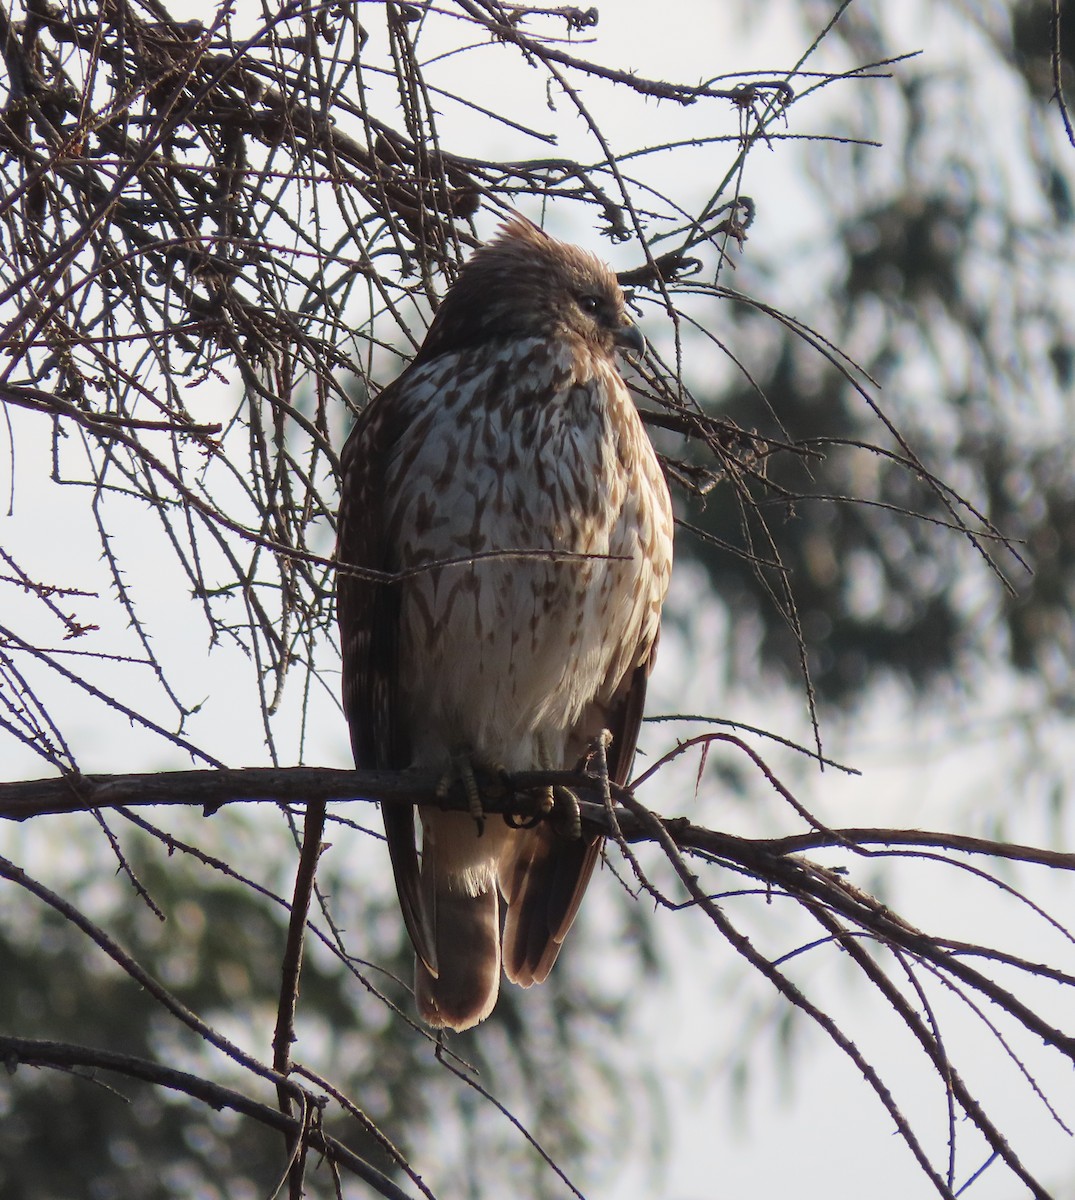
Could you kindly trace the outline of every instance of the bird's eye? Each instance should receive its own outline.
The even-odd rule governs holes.
[[[600,298],[594,295],[583,295],[578,297],[578,303],[580,308],[585,312],[591,314],[597,313],[601,306]]]

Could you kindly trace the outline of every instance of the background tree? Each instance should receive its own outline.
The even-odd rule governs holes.
[[[169,808],[166,820],[79,784],[79,772],[345,761],[331,606],[337,451],[355,407],[399,370],[461,258],[513,206],[613,258],[654,347],[636,382],[680,500],[679,582],[665,648],[668,709],[689,697],[745,722],[759,692],[814,752],[853,735],[890,692],[973,707],[1002,681],[1040,772],[1062,795],[1069,764],[1046,737],[1070,704],[1072,547],[1069,415],[1073,349],[1070,125],[1060,89],[1070,69],[1068,5],[790,5],[742,6],[743,26],[701,4],[624,16],[454,0],[448,5],[287,6],[259,15],[222,6],[200,21],[177,22],[158,4],[28,5],[3,14],[1,392],[7,417],[10,509],[0,541],[0,712],[6,777],[57,776],[90,813],[57,816],[56,786],[9,814],[38,814],[5,838],[0,1005],[5,1061],[21,1065],[0,1090],[4,1195],[266,1195],[286,1172],[273,1086],[242,1055],[269,1062],[302,806],[226,808],[210,820]],[[694,862],[644,855],[646,881],[708,921],[655,922],[627,892],[605,886],[577,936],[601,941],[608,978],[582,978],[567,954],[544,990],[503,999],[496,1020],[439,1055],[410,1020],[402,929],[363,806],[335,806],[331,850],[321,859],[294,1051],[311,1095],[332,1094],[320,1127],[415,1196],[426,1178],[436,1194],[565,1193],[552,1161],[591,1190],[613,1180],[623,1129],[646,1129],[654,1161],[679,1113],[662,1077],[662,1038],[649,1027],[653,1057],[637,1052],[640,983],[691,1011],[708,974],[677,972],[681,927],[726,984],[733,973],[712,923],[779,993],[781,1022],[809,1009],[885,1102],[886,1091],[800,948],[822,937],[875,986],[857,998],[892,1010],[952,1107],[888,1110],[939,1194],[950,1195],[982,1162],[1046,1195],[1056,1158],[1008,1146],[976,1079],[962,1085],[966,1015],[985,1011],[991,1055],[1010,1047],[1048,1102],[1052,1069],[1028,1044],[1071,1058],[1054,1001],[1071,985],[1070,938],[1034,967],[1018,942],[986,951],[943,939],[945,907],[922,936],[838,876],[779,855],[824,844],[863,874],[844,836],[787,822],[800,840],[757,844],[673,826]],[[763,765],[696,722],[652,726],[651,760],[701,731],[703,748],[660,773],[654,803],[668,814],[699,807],[773,794]],[[704,36],[775,69],[683,83],[618,55],[642,30],[654,63]],[[1071,868],[1070,858],[950,837],[913,840],[916,870],[936,852],[974,897],[960,846]],[[305,1169],[307,1192],[327,1195],[362,1166],[343,1155]],[[241,1119],[208,1094],[166,1069],[231,1091],[262,1107]],[[737,974],[718,1002],[729,1013],[759,1002]],[[792,204],[772,186],[774,161],[796,182]],[[896,887],[871,859],[864,885]],[[753,754],[784,755],[771,741],[750,739]],[[633,834],[661,839],[640,813]],[[214,1032],[181,1018],[179,1000]],[[782,755],[781,778],[804,778]]]

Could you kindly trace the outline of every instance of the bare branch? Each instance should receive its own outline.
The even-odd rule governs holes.
[[[385,1175],[318,1125],[300,1122],[240,1092],[201,1077],[137,1057],[77,1045],[0,1035],[0,1055],[11,1073],[19,1066],[108,1072],[127,1078],[140,1080],[179,1092],[201,1101],[216,1110],[229,1109],[294,1138],[301,1132],[311,1148],[326,1155],[331,1161],[365,1182],[387,1200],[410,1200],[409,1196]]]

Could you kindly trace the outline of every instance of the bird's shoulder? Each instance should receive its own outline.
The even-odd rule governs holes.
[[[613,393],[628,395],[614,363],[606,363],[577,339],[529,338],[498,339],[450,351],[431,359],[415,361],[362,408],[343,450],[344,469],[360,458],[377,457],[387,452],[414,424],[424,418],[455,419],[462,415],[476,416],[521,407],[583,388],[598,397]]]

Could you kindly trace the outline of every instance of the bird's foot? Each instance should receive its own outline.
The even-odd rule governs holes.
[[[527,788],[519,794],[532,800],[533,807],[526,812],[505,814],[504,820],[513,828],[525,830],[532,829],[548,818],[555,808],[554,787],[550,785],[542,787]]]
[[[581,838],[581,815],[579,798],[573,790],[560,783],[527,789],[523,794],[533,798],[534,808],[526,813],[505,814],[504,820],[514,829],[532,829],[544,821],[548,821],[551,827],[558,836],[570,840]]]
[[[478,771],[492,777],[493,781],[486,784],[485,791],[490,798],[505,792],[507,773],[502,767],[477,760],[468,752],[462,751],[452,755],[449,766],[440,778],[436,788],[436,794],[440,800],[445,799],[454,784],[461,783],[468,803],[468,811],[477,826],[478,837],[484,830],[486,816],[482,802],[482,789],[478,780]]]
[[[581,815],[579,798],[573,790],[563,785],[557,784],[548,789],[551,795],[551,802],[549,819],[553,829],[560,836],[569,840],[578,840],[581,836]]]

